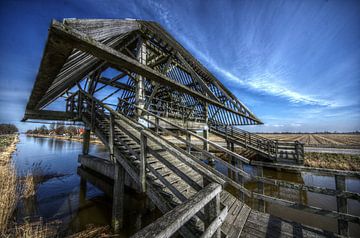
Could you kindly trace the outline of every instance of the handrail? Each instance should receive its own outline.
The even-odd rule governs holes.
[[[287,165],[275,163],[269,163],[257,161],[251,161],[251,165],[255,166],[255,168],[262,170],[263,167],[271,167],[313,172],[330,174],[335,176],[336,182],[336,189],[332,189],[307,185],[264,177],[262,173],[257,173],[257,175],[249,175],[250,180],[261,184],[260,191],[254,191],[250,192],[246,189],[244,190],[246,195],[259,201],[265,202],[276,203],[282,206],[290,207],[295,209],[299,209],[303,211],[327,216],[338,219],[338,221],[344,223],[351,222],[360,223],[360,217],[351,214],[345,209],[347,205],[347,199],[352,199],[360,201],[360,194],[354,192],[346,191],[345,180],[345,176],[351,176],[359,178],[360,174],[359,172],[355,172],[332,170],[316,168],[309,168],[304,166],[294,165]],[[342,204],[340,208],[338,206],[337,211],[327,210],[270,196],[265,194],[264,185],[268,185],[293,189],[300,191],[306,191],[333,196],[336,196],[338,201],[337,205]],[[146,132],[150,137],[164,140],[160,137],[157,137],[143,126],[120,113],[115,111],[110,107],[85,92],[81,92],[85,97],[89,99],[88,105],[99,105],[102,109],[100,111],[105,109],[118,118],[123,120],[135,129],[141,132]],[[135,105],[131,104],[134,108],[138,108],[146,112],[148,117],[140,116],[143,119],[163,130],[168,130],[165,128],[160,127],[159,122],[153,122],[149,119],[149,116],[153,116],[156,120],[165,122],[172,126],[213,146],[225,152],[232,156],[232,152],[192,132],[186,130],[173,123],[162,118]],[[237,172],[242,176],[247,177],[242,168],[233,168],[233,170]],[[174,137],[189,145],[188,141],[180,137]],[[194,161],[193,155],[190,154],[186,155]],[[209,152],[204,154],[207,156],[213,155]],[[173,143],[167,141],[171,148]],[[223,160],[223,163],[227,164],[229,163]],[[70,95],[75,97],[76,94]],[[203,152],[203,150],[199,149],[198,150]],[[131,103],[124,101],[129,104]]]
[[[220,185],[215,183],[211,183],[188,200],[184,203],[179,205],[172,210],[165,214],[154,222],[144,228],[130,238],[151,238],[149,237],[165,238],[170,237],[185,224],[197,213],[203,208],[217,196],[219,196],[222,189]],[[211,231],[205,230],[204,234],[205,233],[210,237],[218,230],[222,222],[217,222],[215,229],[212,225],[207,228]],[[227,214],[227,207],[225,207],[220,214],[216,214],[215,220],[219,220],[223,221]]]
[[[140,110],[168,124],[169,125],[174,127],[182,132],[190,135],[206,143],[233,157],[238,159],[243,162],[247,164],[249,164],[250,160],[225,148],[199,135],[188,130],[184,129],[178,125],[167,120],[159,116],[133,104],[126,101],[127,100],[119,99],[120,100],[135,107]]]
[[[292,159],[296,159],[298,163],[302,163],[304,156],[304,145],[298,141],[284,141],[272,140],[246,131],[232,126],[228,129],[227,125],[220,124],[215,121],[210,121],[210,127],[215,134],[219,134],[226,139],[236,139],[236,143],[240,143],[257,151],[268,156],[270,158],[276,160],[285,156],[288,160],[291,155]]]

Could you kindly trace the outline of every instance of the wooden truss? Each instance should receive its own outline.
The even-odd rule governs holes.
[[[126,100],[150,109],[173,111],[180,108],[184,120],[191,120],[210,121],[216,124],[229,125],[254,125],[263,123],[242,103],[212,74],[183,47],[157,23],[142,20],[64,19],[62,23],[55,20],[51,22],[48,38],[38,74],[26,108],[24,120],[44,118],[51,119],[51,111],[41,112],[50,104],[62,96],[68,97],[75,86],[93,94],[105,89],[113,88],[112,92],[103,99],[103,101],[115,96],[119,101]],[[120,73],[109,78],[105,76],[104,72],[110,68],[114,69]],[[66,118],[67,114],[57,112],[53,119]],[[116,107],[121,110],[120,104]],[[166,115],[171,118],[171,113]]]

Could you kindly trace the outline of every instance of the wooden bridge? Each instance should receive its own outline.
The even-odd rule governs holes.
[[[349,223],[359,224],[359,217],[349,213],[347,204],[349,199],[359,202],[359,193],[346,191],[346,177],[360,178],[360,174],[355,172],[308,168],[301,165],[304,157],[303,146],[300,142],[273,141],[239,129],[236,125],[254,125],[262,123],[237,98],[163,29],[156,23],[137,20],[88,20],[66,19],[61,23],[54,20],[50,27],[48,39],[38,75],[26,109],[24,120],[65,120],[82,122],[85,127],[83,154],[79,156],[80,165],[88,171],[103,175],[114,181],[112,225],[116,233],[123,225],[124,185],[129,186],[146,195],[164,215],[153,223],[136,233],[132,237],[168,237],[178,234],[184,237],[308,237],[337,236],[337,234],[283,219],[265,213],[267,203],[274,203],[282,206],[336,219],[339,235],[348,235]],[[307,185],[269,178],[263,175],[263,167],[328,174],[334,176],[335,189]],[[265,194],[267,186],[328,195],[336,198],[338,207],[334,210],[329,210]],[[99,158],[89,155],[89,141],[91,131],[109,148],[110,158]],[[235,145],[252,151],[258,155],[257,160],[251,160],[237,153]],[[227,146],[214,142],[210,134],[223,139]],[[247,172],[244,165],[251,165],[257,173]],[[217,170],[215,164],[226,168],[228,173]],[[249,189],[247,183],[256,183],[256,190]]]

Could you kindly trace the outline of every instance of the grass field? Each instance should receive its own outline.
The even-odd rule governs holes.
[[[270,139],[296,141],[296,140],[305,144],[305,146],[323,147],[344,148],[360,148],[360,134],[258,134]]]
[[[309,152],[305,153],[304,165],[306,166],[320,168],[334,169],[341,170],[345,170],[360,171],[360,155],[341,154],[325,153]]]

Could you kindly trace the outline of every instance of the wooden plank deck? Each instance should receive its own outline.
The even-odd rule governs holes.
[[[228,214],[221,227],[222,234],[229,238],[248,237],[324,237],[330,234],[315,228],[310,228],[298,223],[290,222],[284,220],[252,209],[224,189],[221,193],[221,204],[228,207]],[[147,172],[147,178],[151,178],[157,193],[173,207],[180,204],[188,199],[197,192],[189,183],[190,182],[201,187],[203,186],[202,176],[196,171],[173,155],[167,151],[160,148],[157,144],[151,142],[147,144],[151,150],[158,151],[159,158],[150,155],[147,159],[147,166],[149,169]],[[121,140],[126,143],[129,147],[119,144],[115,145],[128,155],[128,159],[133,165],[137,166],[140,162],[133,158],[129,152],[129,148],[139,152],[139,145],[132,137],[140,138],[140,132],[133,128],[123,121],[118,121],[123,127],[128,128],[126,133],[117,127],[115,128],[116,141]],[[102,117],[97,125],[104,134],[100,136],[107,138],[108,134],[108,119]],[[192,221],[192,225],[197,229],[194,230],[201,230],[203,226],[201,219],[197,218]]]

